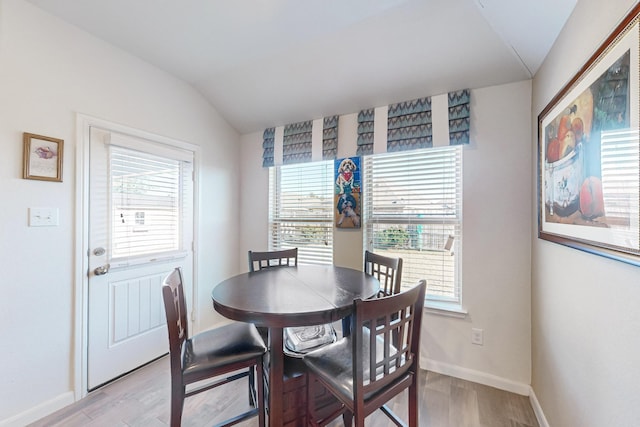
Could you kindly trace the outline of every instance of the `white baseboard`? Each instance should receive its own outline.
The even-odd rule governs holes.
[[[21,427],[34,422],[64,407],[74,403],[74,393],[71,390],[58,396],[48,401],[42,403],[30,409],[7,419],[0,421],[0,427]]]
[[[539,425],[541,427],[549,427],[549,424],[546,418],[539,402],[537,398],[533,389],[531,387],[529,398]]]
[[[426,359],[421,362],[421,368],[442,374],[462,379],[481,384],[493,387],[525,396],[529,396],[531,388],[529,384],[521,383],[486,373],[432,360]]]

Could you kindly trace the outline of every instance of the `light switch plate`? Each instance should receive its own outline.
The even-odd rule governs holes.
[[[29,226],[31,227],[54,226],[58,226],[58,208],[42,207],[34,207],[29,209]]]

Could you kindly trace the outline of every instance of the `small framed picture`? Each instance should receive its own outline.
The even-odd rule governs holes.
[[[23,178],[28,179],[62,182],[63,148],[63,140],[45,136],[28,133],[23,133],[24,153]]]

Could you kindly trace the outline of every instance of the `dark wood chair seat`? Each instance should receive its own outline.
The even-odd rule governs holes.
[[[391,296],[374,299],[354,301],[354,327],[350,335],[337,342],[307,354],[303,359],[309,373],[309,381],[317,380],[345,406],[322,420],[310,420],[310,425],[324,426],[342,413],[346,424],[350,426],[352,414],[357,427],[364,427],[364,418],[379,408],[398,425],[405,424],[384,404],[405,389],[409,389],[409,427],[418,427],[418,389],[417,372],[419,368],[420,332],[426,285],[426,281],[421,280],[418,285],[409,290]]]
[[[250,363],[265,354],[265,344],[252,324],[239,322],[236,322],[196,334],[185,342],[182,360],[182,373],[184,381],[189,383],[210,377],[212,370],[226,369],[227,366],[234,364]]]

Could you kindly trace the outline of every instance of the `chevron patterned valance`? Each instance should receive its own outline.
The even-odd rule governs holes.
[[[432,147],[433,143],[431,101],[431,97],[422,98],[390,105],[388,111],[387,150],[388,152],[409,150]]]
[[[283,164],[288,164],[308,162],[312,161],[312,129],[313,121],[306,121],[284,126],[283,149]]]
[[[360,156],[374,154],[374,142],[383,144],[386,136],[386,151],[391,152],[428,148],[436,146],[470,144],[470,106],[471,90],[465,89],[435,96],[430,96],[394,104],[384,107],[365,109],[359,112],[357,118],[356,143],[355,155]],[[263,136],[263,166],[267,167],[275,165],[274,153],[276,145],[278,149],[282,146],[282,164],[290,164],[320,160],[320,148],[317,144],[321,144],[322,160],[331,160],[337,158],[338,146],[338,124],[342,118],[337,115],[320,119],[301,122],[282,127],[265,129]],[[314,143],[317,147],[315,157],[311,154]],[[319,128],[314,130],[314,122],[316,127],[322,126],[322,133]],[[386,123],[386,135],[383,130]],[[348,127],[345,132],[351,132]],[[381,151],[382,146],[376,150]],[[376,134],[376,128],[380,134]]]
[[[468,89],[449,93],[448,95],[449,119],[449,144],[452,145],[469,144],[470,118],[470,92]]]
[[[263,133],[263,167],[267,167],[274,166],[274,150],[275,132],[275,128],[273,127],[271,128],[267,128]]]
[[[338,127],[339,116],[335,115],[333,116],[324,118],[323,123],[323,160],[335,160],[337,156]]]
[[[367,109],[359,112],[358,117],[357,140],[357,149],[356,154],[359,155],[373,154],[374,134],[374,129],[375,109]]]

